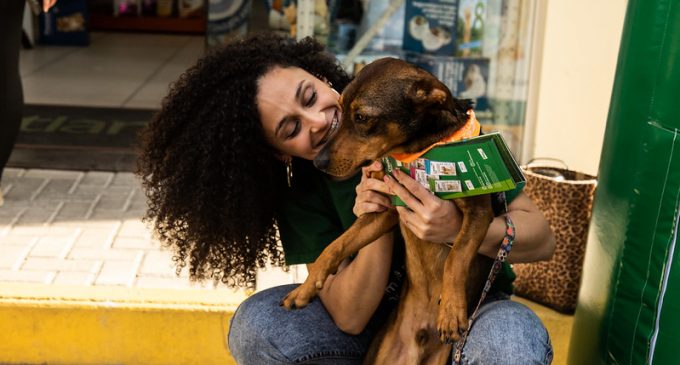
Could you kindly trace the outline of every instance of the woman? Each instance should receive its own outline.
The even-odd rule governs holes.
[[[367,171],[380,169],[379,163],[363,169],[364,173],[344,181],[336,181],[313,168],[311,161],[336,129],[340,118],[339,93],[350,79],[321,45],[309,38],[298,43],[275,35],[260,35],[233,42],[203,58],[175,83],[156,117],[143,135],[144,144],[139,169],[150,204],[147,217],[162,240],[175,249],[179,269],[188,263],[192,277],[218,279],[230,285],[252,285],[256,270],[270,260],[274,265],[312,263],[325,246],[349,227],[358,215],[390,208],[389,200],[381,193],[392,191],[408,201],[412,210],[399,209],[400,217],[419,237],[435,242],[450,242],[459,229],[460,214],[452,203],[435,198],[407,176],[385,181],[366,178]],[[289,285],[266,290],[253,295],[240,306],[233,318],[228,339],[230,351],[239,364],[360,364],[371,339],[398,298],[403,256],[399,233],[388,233],[359,251],[325,282],[319,298],[303,309],[288,312],[279,306],[281,299],[295,286]],[[494,293],[483,307],[462,354],[466,363],[548,363],[553,355],[546,329],[529,309],[507,299],[512,276],[509,270],[496,281]],[[521,193],[509,204],[509,212],[517,227],[515,246],[509,258],[510,262],[526,262],[549,258],[554,246],[552,234],[541,214],[525,195]],[[479,252],[494,258],[506,229],[503,217],[495,218]]]

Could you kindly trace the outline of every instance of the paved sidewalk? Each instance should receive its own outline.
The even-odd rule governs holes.
[[[172,258],[172,252],[153,239],[149,228],[142,220],[146,207],[146,201],[138,181],[132,173],[96,172],[7,168],[4,172],[2,188],[6,202],[0,210],[0,282],[31,283],[88,286],[118,286],[140,288],[215,290],[223,286],[209,282],[190,282],[186,268],[178,278]],[[279,269],[269,269],[258,273],[257,290],[276,285],[303,280],[307,272],[303,267],[294,267],[286,273]]]
[[[66,285],[177,289],[187,288],[209,290],[217,289],[210,283],[197,284],[189,281],[187,271],[183,271],[181,276],[176,276],[171,252],[153,239],[147,226],[141,221],[146,207],[145,198],[133,173],[91,172],[7,168],[4,173],[2,188],[5,196],[5,205],[0,208],[0,282],[18,282]]]

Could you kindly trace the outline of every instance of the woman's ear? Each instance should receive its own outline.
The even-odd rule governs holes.
[[[280,161],[284,163],[290,163],[292,160],[292,156],[288,155],[289,154],[284,154],[278,151],[275,152],[275,157]]]

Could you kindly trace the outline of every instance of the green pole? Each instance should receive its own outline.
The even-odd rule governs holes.
[[[580,294],[570,343],[568,363],[573,365],[608,364],[680,364],[680,359],[676,352],[680,346],[680,246],[678,235],[680,195],[680,0],[629,0],[599,169],[599,181],[595,199]]]

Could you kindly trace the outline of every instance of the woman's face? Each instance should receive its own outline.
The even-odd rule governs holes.
[[[340,118],[339,94],[323,81],[319,79],[302,69],[294,67],[275,67],[259,79],[256,101],[267,141],[283,156],[288,155],[313,160],[323,146],[338,129]]]

